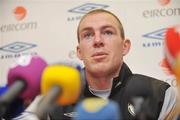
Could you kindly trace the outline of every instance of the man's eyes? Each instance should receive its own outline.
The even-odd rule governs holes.
[[[103,34],[106,35],[112,35],[114,33],[112,31],[108,30],[106,31],[104,31]]]
[[[83,39],[84,38],[92,37],[93,35],[93,33],[89,32],[88,33],[84,33],[83,35]],[[107,35],[112,35],[114,33],[112,31],[106,30],[108,31],[103,31],[102,34]]]
[[[82,36],[85,38],[92,36],[92,33],[86,33]]]
[[[95,35],[95,33],[90,31],[85,31],[87,32],[83,32],[81,36],[82,39],[88,40],[92,39]],[[102,37],[105,36],[110,36],[114,34],[115,33],[111,30],[104,30],[100,32],[100,34]]]
[[[87,33],[83,33],[82,36],[83,39],[91,39],[89,38],[93,37],[93,33],[89,32],[85,32]]]

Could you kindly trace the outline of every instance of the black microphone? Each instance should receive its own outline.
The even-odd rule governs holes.
[[[3,116],[4,119],[9,119],[13,118],[17,116],[22,112],[23,112],[24,108],[23,100],[22,99],[18,97],[19,98],[17,98],[11,103],[9,105],[8,109],[6,109],[6,112]],[[2,96],[7,90],[8,92],[8,87],[6,84],[5,86],[1,86],[0,89],[0,96]]]

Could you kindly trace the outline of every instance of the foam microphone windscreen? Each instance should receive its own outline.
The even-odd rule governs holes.
[[[8,86],[10,87],[15,83],[18,81],[21,81],[25,83],[25,88],[22,92],[21,97],[24,99],[31,99],[35,97],[36,95],[40,94],[40,86],[41,76],[44,69],[47,65],[46,61],[42,58],[39,56],[36,55],[32,56],[23,56],[19,58],[16,62],[14,66],[11,67],[8,73]]]
[[[43,95],[44,93],[44,95],[52,88],[56,86],[58,86],[61,90],[60,94],[57,100],[57,104],[58,103],[61,105],[66,105],[74,103],[78,98],[80,94],[81,86],[81,80],[80,72],[75,68],[69,66],[63,65],[51,65],[53,66],[48,66],[44,71],[42,76],[41,89]]]
[[[87,98],[85,99],[76,106],[75,111],[77,112],[77,116],[73,118],[75,119],[73,120],[120,120],[120,111],[118,107],[117,103],[116,103],[113,101],[103,99],[99,98]]]
[[[74,104],[79,97],[81,89],[81,79],[80,72],[78,69],[71,66],[63,65],[50,65],[44,69],[42,76],[41,87],[42,96],[43,94],[44,98],[39,106],[39,107],[37,110],[37,115],[40,119],[44,119],[43,117],[45,116],[48,111],[50,111],[54,104],[55,103],[56,103],[63,106],[64,105]]]
[[[180,25],[175,25],[177,26],[169,27],[167,30],[165,36],[164,47],[165,45],[165,57],[169,66],[169,67],[175,75],[177,78],[177,80],[180,80]]]
[[[33,99],[36,95],[40,94],[40,86],[41,76],[42,72],[47,65],[46,61],[39,56],[35,55],[36,56],[25,55],[27,56],[22,56],[18,59],[17,59],[16,63],[14,63],[13,67],[12,65],[8,72],[8,89],[4,94],[0,96],[0,114],[1,116],[5,115],[8,111],[7,110],[12,107],[10,107],[12,103],[18,99],[18,98],[24,101],[28,101]]]

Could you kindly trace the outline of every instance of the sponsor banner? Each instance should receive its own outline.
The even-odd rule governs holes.
[[[106,9],[111,11],[117,15],[123,23],[126,37],[130,39],[132,43],[132,47],[129,54],[125,58],[125,60],[135,73],[140,73],[158,78],[165,81],[170,81],[170,79],[174,79],[172,74],[168,74],[162,63],[164,58],[163,51],[163,44],[165,32],[167,27],[177,24],[179,24],[180,14],[179,0],[115,0],[111,1],[107,0],[98,1],[92,0],[72,0],[51,0],[35,1],[29,0],[23,1],[13,0],[2,0],[0,3],[0,13],[0,53],[0,85],[7,83],[6,76],[9,64],[12,64],[14,59],[25,54],[36,54],[40,55],[46,59],[48,63],[65,62],[79,63],[79,64],[83,65],[81,61],[76,56],[76,49],[77,43],[76,31],[78,23],[84,14],[93,9]]]

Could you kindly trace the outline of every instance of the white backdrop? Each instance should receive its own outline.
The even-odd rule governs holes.
[[[152,76],[168,82],[174,85],[174,79],[173,75],[168,73],[162,62],[164,58],[163,53],[163,43],[165,31],[166,28],[180,23],[180,0],[112,0],[114,1],[106,0],[52,0],[0,0],[0,86],[7,84],[7,71],[15,59],[24,54],[37,54],[45,58],[50,63],[61,61],[65,61],[81,63],[76,56],[76,44],[77,46],[76,29],[77,25],[80,19],[87,11],[98,8],[103,8],[114,12],[121,20],[124,26],[126,37],[130,39],[132,43],[132,47],[129,54],[125,58],[125,60],[133,72]],[[167,2],[167,4],[162,4],[163,2]]]

